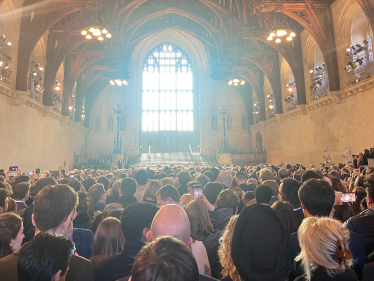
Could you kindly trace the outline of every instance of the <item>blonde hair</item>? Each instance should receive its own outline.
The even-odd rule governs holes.
[[[191,232],[191,236],[196,240],[197,238],[206,237],[213,231],[213,225],[210,217],[209,210],[205,202],[201,199],[195,199],[190,202],[187,206],[185,210],[188,216],[190,222]]]
[[[258,185],[258,181],[256,179],[252,178],[251,178],[249,179],[248,179],[246,183],[247,185],[251,184],[255,184],[257,186]]]
[[[259,173],[259,177],[261,182],[263,182],[267,180],[275,180],[272,170],[269,168],[263,168],[265,169],[261,169]]]
[[[222,273],[222,277],[226,277],[228,276],[234,281],[240,281],[241,279],[239,274],[232,259],[231,254],[231,248],[232,236],[235,225],[239,216],[237,215],[233,215],[235,216],[232,216],[221,238],[219,239],[220,245],[218,252],[220,262],[223,268]]]
[[[155,202],[156,200],[156,195],[157,191],[161,188],[161,184],[159,181],[155,180],[150,180],[146,185],[146,186],[142,194],[142,200],[146,199],[148,197],[152,198]]]
[[[185,206],[186,206],[190,203],[191,199],[191,194],[189,193],[185,193],[187,194],[183,194],[180,199],[180,203]]]
[[[327,218],[321,218],[311,217],[303,220],[303,222],[299,228],[298,234],[301,250],[300,254],[294,259],[297,261],[302,260],[302,266],[307,276],[307,280],[311,281],[311,267],[321,266],[324,267],[330,276],[344,271],[353,264],[348,245],[348,241],[350,237],[349,232],[339,221]],[[343,259],[340,264],[336,255],[343,250],[344,255]],[[341,245],[341,251],[338,247],[338,242]]]
[[[171,185],[175,187],[175,183],[176,184],[174,179],[172,178],[164,178],[160,180],[160,183],[162,187],[167,185]]]

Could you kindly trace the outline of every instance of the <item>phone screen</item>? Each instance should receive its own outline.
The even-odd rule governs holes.
[[[340,202],[342,203],[351,202],[355,202],[356,200],[356,194],[354,193],[345,193],[347,194],[343,194],[341,199]]]
[[[33,172],[28,172],[29,177],[30,176],[33,175]]]
[[[201,199],[202,197],[202,188],[200,187],[195,188],[194,186],[193,191],[194,199]]]
[[[17,171],[18,166],[10,166],[9,169],[9,171]]]
[[[73,180],[75,176],[76,175],[72,174],[70,175],[70,179],[72,179]]]
[[[266,167],[266,164],[263,164],[263,167]]]

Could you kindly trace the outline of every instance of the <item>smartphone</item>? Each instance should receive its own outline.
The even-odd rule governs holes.
[[[4,173],[4,169],[0,169],[0,173]]]
[[[370,167],[367,165],[364,166],[366,170]]]
[[[263,164],[264,169],[266,166],[266,164]]]
[[[341,199],[340,202],[342,203],[351,202],[355,202],[357,197],[355,193],[346,193],[344,194],[343,194]]]
[[[37,168],[35,173],[38,174],[40,174],[40,168]]]
[[[29,177],[30,176],[33,175],[33,172],[28,172]]]
[[[73,174],[72,175],[71,173],[70,178],[72,181],[75,177],[75,175]]]
[[[193,185],[193,195],[194,199],[201,199],[203,197],[202,188],[200,184],[197,184]]]
[[[17,171],[18,167],[19,166],[10,166],[9,169],[9,171]]]

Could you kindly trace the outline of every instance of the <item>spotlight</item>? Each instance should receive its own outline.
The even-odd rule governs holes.
[[[290,36],[288,36],[286,40],[288,41],[292,41],[292,37]]]
[[[293,88],[291,87],[289,87],[287,88],[288,92],[293,92]]]
[[[12,44],[9,40],[7,43],[8,46],[11,46]]]
[[[313,74],[314,72],[314,70],[310,70],[310,73]]]
[[[60,89],[59,85],[58,87],[57,85],[55,88],[56,91],[59,91]]]
[[[70,110],[68,111],[72,111],[73,110],[73,106],[70,105],[68,109]]]
[[[43,67],[39,67],[39,70],[42,71],[43,71]]]
[[[272,105],[271,103],[269,106],[270,109],[273,109],[274,107],[273,103]]]
[[[278,38],[274,41],[277,43],[280,43],[281,41],[282,40]]]
[[[270,36],[266,39],[269,41],[273,40],[273,37]]]

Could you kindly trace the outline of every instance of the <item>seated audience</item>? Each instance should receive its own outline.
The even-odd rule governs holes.
[[[46,233],[40,233],[30,241],[31,242],[22,247],[19,253],[17,269],[18,273],[18,281],[42,281],[46,280],[59,281],[69,280],[67,274],[69,270],[75,270],[71,268],[71,262],[72,252],[74,249],[74,245],[67,237]]]
[[[193,281],[199,280],[199,274],[198,267],[190,249],[186,244],[173,237],[161,237],[145,246],[139,253],[134,262],[131,280],[134,281],[159,281],[164,280]]]
[[[301,260],[305,274],[295,279],[297,281],[311,281],[332,280],[357,281],[358,278],[354,270],[349,269],[353,262],[351,253],[348,246],[348,242],[350,238],[349,231],[343,227],[340,222],[327,218],[323,218],[309,217],[303,221],[302,225],[299,227],[298,234],[301,250],[300,254],[296,257],[296,261]]]
[[[132,265],[136,256],[147,241],[146,235],[150,228],[153,219],[158,210],[158,209],[155,205],[148,203],[135,203],[126,207],[123,211],[121,219],[121,228],[125,238],[125,243],[121,252],[101,261],[96,265],[94,274],[95,278],[95,281],[115,281],[121,278],[131,275]]]
[[[155,180],[150,180],[146,185],[146,187],[142,195],[141,203],[142,202],[146,202],[154,204],[157,204],[156,194],[157,192],[161,187],[161,185],[159,181]]]
[[[273,195],[273,191],[270,186],[262,184],[258,186],[257,186],[254,192],[254,195],[257,203],[268,204],[269,204]]]
[[[290,233],[297,231],[296,219],[294,211],[292,206],[289,202],[285,201],[277,201],[271,206],[274,210],[278,211],[283,218],[287,226],[287,227],[290,231]]]
[[[94,205],[94,210],[97,211],[101,211],[101,212],[105,209],[106,205],[106,200],[107,196],[106,192],[104,188],[104,185],[100,183],[96,183],[89,188],[88,193],[92,196]]]
[[[21,246],[22,240],[24,236],[23,233],[23,229],[22,218],[18,214],[10,213],[4,213],[0,215],[0,259],[9,255],[18,250]]]
[[[125,240],[124,234],[122,233],[120,220],[116,218],[108,217],[103,220],[99,225],[95,234],[92,257],[90,259],[91,264],[94,269],[96,264],[101,261],[106,259],[122,251]]]
[[[157,191],[156,196],[157,202],[157,206],[161,207],[162,206],[169,204],[175,204],[180,205],[180,195],[178,191],[174,186],[170,185],[166,185]]]
[[[133,195],[135,195],[137,189],[137,185],[134,179],[130,178],[126,178],[121,181],[121,185],[119,191],[119,197],[117,201],[120,204],[125,208],[129,205],[137,202],[137,198]]]
[[[24,203],[28,200],[29,196],[29,192],[30,184],[27,182],[22,182],[24,183],[19,183],[14,186],[13,189],[13,197],[17,205],[17,210],[19,211],[24,209],[28,207],[26,203]]]
[[[279,189],[279,197],[280,201],[287,201],[291,203],[293,207],[295,214],[297,227],[299,227],[304,217],[303,211],[301,206],[299,197],[298,196],[298,192],[300,187],[300,183],[294,179],[290,178],[285,178],[282,182]]]

